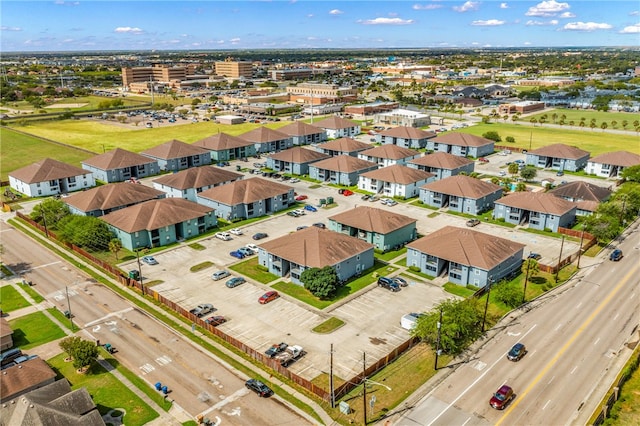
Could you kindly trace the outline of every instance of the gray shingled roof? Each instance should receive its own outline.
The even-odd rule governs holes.
[[[108,152],[95,156],[83,161],[82,164],[85,164],[101,170],[110,170],[126,168],[155,162],[156,161],[146,156],[145,156],[119,148],[117,148]]]
[[[39,161],[9,173],[9,176],[13,177],[18,180],[28,184],[68,178],[78,176],[91,175],[90,171],[49,158],[46,159]]]
[[[501,186],[478,179],[462,175],[456,175],[437,181],[425,184],[420,188],[422,189],[445,194],[472,199],[478,199],[485,196],[502,190]]]
[[[213,200],[225,205],[231,206],[239,204],[248,204],[287,193],[293,188],[289,186],[261,178],[256,177],[237,181],[203,191],[197,196]]]
[[[78,192],[63,199],[65,203],[76,208],[81,211],[86,212],[96,210],[109,210],[120,207],[135,204],[154,199],[164,196],[164,192],[155,189],[142,184],[126,183],[113,183]]]
[[[176,173],[165,175],[153,180],[153,182],[177,189],[181,190],[193,188],[201,188],[206,186],[217,185],[226,182],[241,179],[244,175],[220,168],[212,166],[202,166],[189,168]]]

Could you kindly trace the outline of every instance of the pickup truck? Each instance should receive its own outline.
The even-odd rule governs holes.
[[[292,345],[294,346],[289,346],[283,351],[275,355],[275,359],[279,361],[282,366],[287,367],[292,363],[304,356],[306,353],[301,346],[297,345]]]
[[[202,304],[198,305],[189,311],[191,313],[199,318],[204,316],[214,311],[214,309],[213,305],[209,304]]]

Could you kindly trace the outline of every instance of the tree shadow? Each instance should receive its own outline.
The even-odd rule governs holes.
[[[532,284],[539,284],[537,285],[545,284],[548,282],[547,278],[543,277],[533,276],[535,277],[530,277],[529,280]]]

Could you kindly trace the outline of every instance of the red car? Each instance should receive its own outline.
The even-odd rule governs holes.
[[[260,304],[265,304],[270,302],[280,297],[278,292],[276,291],[269,291],[264,294],[258,300]]]
[[[354,194],[353,191],[346,189],[345,189],[342,194],[345,196],[350,196]]]
[[[479,159],[478,157],[478,161],[484,163],[489,163],[489,160],[488,159],[484,157],[480,157]]]
[[[503,410],[509,402],[513,399],[514,395],[513,391],[511,387],[506,385],[503,385],[497,390],[490,400],[490,405],[494,408],[499,410]]]
[[[217,326],[226,322],[227,321],[225,317],[223,316],[214,316],[207,318],[205,321],[205,323],[215,326]]]
[[[307,199],[309,197],[306,195],[300,195],[294,198],[296,199],[294,200],[299,201],[303,201]]]

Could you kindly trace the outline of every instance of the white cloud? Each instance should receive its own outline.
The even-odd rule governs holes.
[[[534,20],[530,20],[525,23],[526,26],[543,26],[554,25],[558,25],[559,20],[540,21]]]
[[[114,32],[119,33],[126,33],[139,34],[143,32],[143,30],[139,28],[135,27],[118,27],[114,29]]]
[[[568,3],[560,3],[553,0],[543,1],[535,6],[529,8],[525,15],[528,16],[555,16],[560,13],[569,9],[570,7]]]
[[[497,26],[504,25],[505,21],[493,19],[489,19],[491,20],[477,20],[472,22],[471,25],[476,26]]]
[[[22,31],[22,28],[18,27],[0,26],[0,31]]]
[[[479,2],[467,1],[461,6],[454,6],[453,9],[454,10],[458,12],[465,12],[478,9],[480,3]]]
[[[612,25],[604,23],[586,22],[574,22],[572,23],[568,23],[563,27],[565,30],[578,31],[590,31],[607,29],[611,29]]]
[[[630,26],[628,26],[621,30],[620,33],[625,34],[636,34],[640,33],[640,22],[639,24],[635,24]]]
[[[68,6],[77,6],[81,3],[79,2],[67,2],[59,0],[57,1],[56,1],[53,3],[57,5]]]
[[[507,3],[501,3],[500,5],[500,9],[508,9],[509,7]]]
[[[239,43],[241,39],[239,38],[233,38],[228,41],[232,44],[237,44]]]
[[[410,25],[414,23],[414,20],[408,19],[410,20],[404,20],[400,18],[388,18],[381,17],[370,20],[363,20],[357,21],[364,25]]]
[[[438,4],[427,4],[423,5],[419,4],[414,4],[412,7],[412,9],[417,10],[433,10],[438,9],[443,7],[442,5]]]
[[[344,13],[344,12],[338,9],[334,9],[330,11],[329,10],[329,14],[334,15],[339,15]]]
[[[574,18],[577,16],[571,12],[565,12],[561,14],[558,16],[561,18]]]
[[[308,13],[307,18],[313,18],[314,16],[314,14],[309,14]]]

